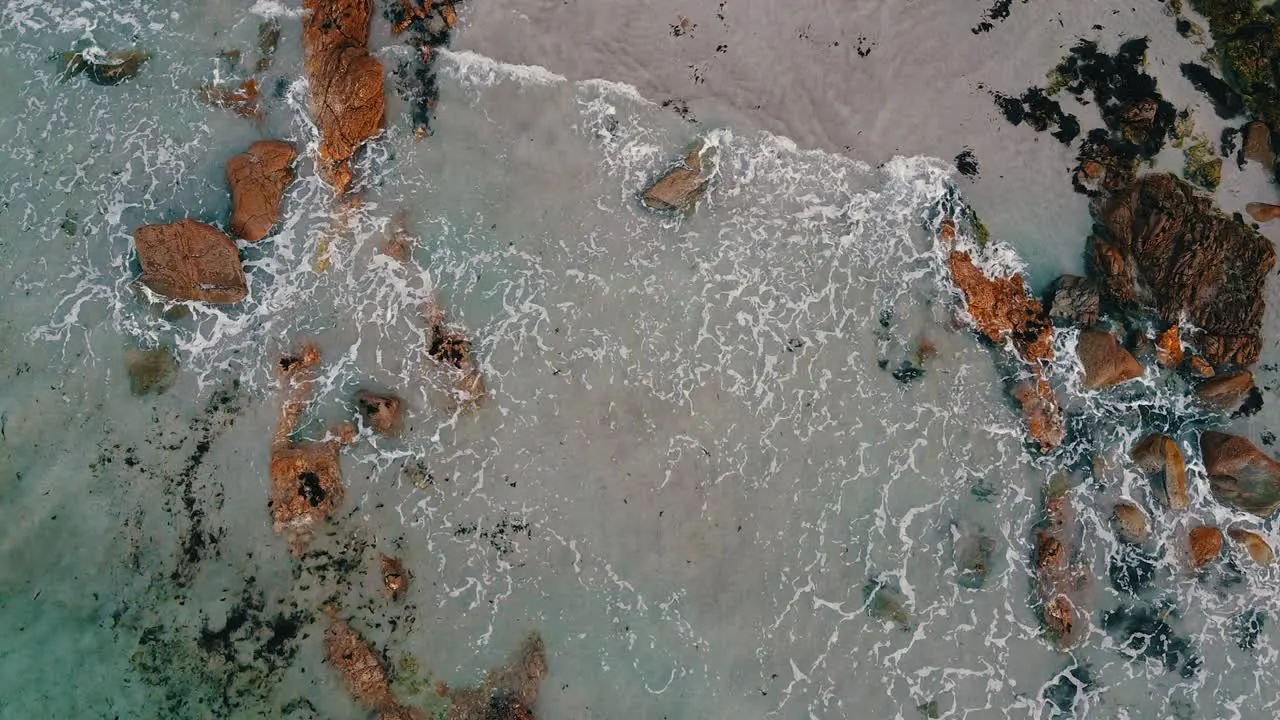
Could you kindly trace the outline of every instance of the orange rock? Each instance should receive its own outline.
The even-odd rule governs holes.
[[[534,716],[529,709],[536,702],[540,684],[548,669],[543,641],[537,633],[532,633],[525,640],[518,652],[514,654],[505,666],[490,671],[481,687],[450,691],[451,706],[446,715],[447,720],[533,720]]]
[[[1139,544],[1145,541],[1147,534],[1146,519],[1143,513],[1135,504],[1126,501],[1116,502],[1113,510],[1112,521],[1113,528],[1122,541],[1133,544]]]
[[[303,31],[304,66],[311,86],[311,109],[321,133],[319,172],[340,194],[344,193],[352,180],[350,161],[357,149],[381,130],[385,112],[382,64],[369,54],[367,46],[373,0],[304,0],[305,17]]]
[[[1078,343],[1078,351],[1081,363],[1084,369],[1084,387],[1090,389],[1104,389],[1140,377],[1143,373],[1143,367],[1118,341],[1111,333],[1095,330],[1086,330],[1081,333]]]
[[[365,424],[384,435],[395,435],[400,423],[402,401],[394,395],[381,395],[365,390],[360,390],[355,397],[355,403],[360,412]]]
[[[389,710],[398,707],[390,687],[387,671],[381,660],[368,643],[344,621],[331,614],[329,626],[324,637],[325,661],[335,669],[349,692],[361,705],[373,710]]]
[[[1184,357],[1184,353],[1181,342],[1178,328],[1175,324],[1159,335],[1156,344],[1156,351],[1157,361],[1163,368],[1174,369],[1181,365]]]
[[[1238,407],[1254,389],[1254,383],[1252,374],[1248,369],[1211,378],[1200,385],[1195,390],[1196,396],[1207,405],[1223,411],[1231,411]]]
[[[1192,356],[1188,362],[1188,369],[1193,375],[1203,378],[1209,378],[1215,376],[1215,371],[1212,365],[1202,357],[1196,356]]]
[[[1041,620],[1049,640],[1059,649],[1065,650],[1079,642],[1087,633],[1087,612],[1078,612],[1076,608],[1082,608],[1083,596],[1080,592],[1085,578],[1082,567],[1072,562],[1072,549],[1075,532],[1074,512],[1066,492],[1065,484],[1056,479],[1050,482],[1045,491],[1044,519],[1036,533],[1034,555],[1036,591],[1040,606]]]
[[[457,15],[453,3],[449,0],[445,0],[440,7],[440,14],[447,28],[451,28],[455,27],[457,23]]]
[[[1218,528],[1210,526],[1200,526],[1192,529],[1188,535],[1191,566],[1197,569],[1202,567],[1218,557],[1222,548],[1222,535]]]
[[[213,106],[232,110],[239,115],[246,118],[255,119],[261,116],[261,109],[259,103],[259,90],[255,78],[245,79],[238,87],[231,87],[207,84],[201,86],[200,91],[203,101]]]
[[[1261,223],[1273,220],[1280,216],[1280,205],[1257,202],[1251,202],[1246,205],[1246,212],[1256,221]]]
[[[1256,564],[1263,566],[1270,566],[1274,560],[1274,552],[1268,543],[1258,534],[1242,529],[1233,529],[1227,532],[1232,540],[1245,546],[1246,551]]]
[[[1005,338],[1012,336],[1015,346],[1025,362],[1034,367],[1053,359],[1052,330],[1046,319],[1041,303],[1030,295],[1020,275],[992,278],[986,276],[973,262],[968,253],[954,250],[949,255],[948,264],[953,280],[964,296],[967,309],[979,333],[995,344],[1003,343]]]
[[[1040,447],[1044,452],[1060,446],[1065,438],[1065,421],[1056,396],[1046,380],[1039,378],[1035,380],[1027,380],[1015,386],[1011,391],[1013,396],[1021,406],[1028,434]]]
[[[238,249],[233,241],[215,227],[189,219],[185,219],[174,223],[146,225],[135,229],[135,245],[143,271],[140,281],[156,293],[177,300],[200,301],[218,304],[233,304],[245,299],[248,291]]]
[[[408,589],[411,577],[404,567],[403,563],[399,558],[381,554],[380,563],[384,592],[390,598],[397,601],[403,598]]]
[[[1161,434],[1151,434],[1141,441],[1131,450],[1131,457],[1139,468],[1150,475],[1163,493],[1167,505],[1174,510],[1185,510],[1190,506],[1185,471],[1185,460],[1182,451],[1173,439]]]
[[[232,195],[232,212],[230,226],[231,232],[250,242],[256,242],[266,237],[280,216],[280,205],[284,191],[294,178],[292,166],[298,154],[291,143],[274,140],[253,142],[246,152],[233,156],[226,164],[226,179]]]

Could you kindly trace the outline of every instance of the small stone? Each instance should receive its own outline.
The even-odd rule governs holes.
[[[1222,548],[1222,535],[1218,528],[1210,526],[1200,526],[1192,529],[1188,535],[1191,565],[1197,570],[1218,557]]]
[[[1095,330],[1085,330],[1080,335],[1078,345],[1079,358],[1084,369],[1084,387],[1088,389],[1103,389],[1141,377],[1143,373],[1143,367],[1130,352],[1122,347],[1118,341],[1111,333]]]
[[[203,101],[212,106],[231,110],[242,117],[253,119],[260,117],[261,113],[259,102],[259,90],[256,79],[250,77],[237,86],[205,84],[200,87],[200,96]]]
[[[401,600],[407,592],[410,583],[411,577],[405,568],[401,559],[383,554],[380,557],[381,572],[385,595],[391,599],[397,601]]]
[[[1146,540],[1147,534],[1146,517],[1135,504],[1125,501],[1119,501],[1114,507],[1112,518],[1112,525],[1118,537],[1124,542],[1132,544],[1140,544]]]
[[[1131,458],[1137,466],[1151,477],[1163,494],[1166,503],[1171,510],[1184,510],[1190,507],[1185,472],[1185,461],[1182,451],[1173,439],[1161,434],[1151,434],[1141,441],[1131,450]]]
[[[133,395],[140,396],[151,394],[162,394],[173,385],[177,377],[178,363],[171,350],[164,348],[145,350],[130,348],[125,351],[125,363],[130,382],[130,390]]]
[[[219,51],[218,57],[225,61],[234,68],[236,66],[240,63],[242,54],[240,50],[232,48]]]
[[[1191,356],[1188,362],[1188,369],[1191,374],[1197,377],[1204,378],[1209,378],[1215,376],[1215,371],[1212,365],[1208,361],[1201,357],[1197,356]]]
[[[383,435],[394,435],[398,429],[400,421],[402,401],[394,395],[381,395],[365,390],[360,390],[355,397],[355,402],[361,414],[364,423]]]
[[[1274,560],[1274,552],[1266,540],[1256,533],[1241,529],[1233,529],[1228,531],[1229,537],[1234,541],[1244,546],[1248,554],[1257,565],[1266,567],[1272,564]]]
[[[1178,326],[1174,325],[1170,327],[1158,336],[1156,343],[1156,353],[1157,361],[1163,368],[1174,369],[1182,365],[1184,353],[1180,338]]]

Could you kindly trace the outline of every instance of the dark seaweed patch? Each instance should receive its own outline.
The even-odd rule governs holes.
[[[1135,596],[1139,595],[1149,588],[1155,576],[1157,565],[1156,559],[1138,547],[1124,545],[1111,555],[1109,562],[1109,577],[1114,588],[1120,592]]]
[[[966,146],[955,158],[955,164],[960,174],[966,177],[976,177],[979,173],[979,165],[972,148]]]
[[[1044,690],[1044,700],[1052,705],[1056,710],[1056,714],[1070,716],[1074,715],[1074,708],[1081,695],[1087,694],[1095,688],[1096,684],[1091,671],[1087,665],[1074,665],[1058,675],[1056,681]]]
[[[1009,17],[1013,0],[994,0],[993,4],[984,12],[983,17],[978,24],[971,28],[971,32],[976,35],[979,34],[989,32],[995,27],[993,21],[1003,22]],[[1021,0],[1022,4],[1026,4],[1030,0]]]
[[[1255,609],[1251,609],[1242,612],[1232,617],[1228,631],[1229,635],[1233,638],[1240,649],[1247,651],[1254,650],[1264,627],[1266,616],[1264,612]]]
[[[1052,129],[1051,135],[1064,144],[1070,144],[1079,134],[1081,129],[1077,117],[1062,110],[1060,103],[1047,96],[1042,89],[1033,87],[1026,91],[1019,97],[1008,96],[997,92],[992,93],[995,103],[1011,124],[1018,125],[1024,122],[1038,132],[1044,132]]]
[[[1172,671],[1181,667],[1180,674],[1184,677],[1192,677],[1200,667],[1201,661],[1194,653],[1190,640],[1177,635],[1169,621],[1177,617],[1172,607],[1155,608],[1129,605],[1104,613],[1103,626],[1119,644],[1125,654],[1137,658],[1148,658],[1162,661],[1166,671]]]
[[[1209,68],[1193,63],[1181,63],[1180,68],[1183,76],[1188,79],[1197,90],[1203,93],[1211,99],[1216,113],[1219,117],[1227,119],[1233,118],[1243,113],[1245,109],[1244,98],[1225,81],[1215,76]]]
[[[312,507],[317,507],[324,502],[327,494],[321,485],[319,476],[313,472],[308,471],[301,473],[298,477],[298,483],[299,495],[303,497]]]
[[[1227,158],[1237,153],[1237,139],[1240,134],[1240,129],[1233,127],[1227,127],[1222,130],[1220,137],[1220,153],[1222,157]],[[1244,159],[1241,152],[1238,161],[1242,167]]]
[[[923,369],[904,360],[899,367],[892,372],[892,376],[901,384],[906,385],[924,376],[925,372]]]
[[[1231,418],[1247,417],[1255,414],[1263,407],[1263,393],[1255,386],[1250,388],[1249,392],[1241,406],[1232,413]]]

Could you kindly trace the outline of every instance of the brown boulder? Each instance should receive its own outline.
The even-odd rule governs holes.
[[[952,249],[947,262],[953,280],[964,296],[966,307],[978,332],[993,343],[1002,344],[1005,338],[1011,336],[1024,362],[1036,369],[1053,358],[1052,331],[1040,302],[1030,295],[1021,275],[1002,277],[988,277],[973,262],[969,253]]]
[[[164,347],[145,350],[134,348],[126,348],[125,357],[126,369],[130,383],[130,391],[134,395],[162,394],[170,388],[177,378],[178,363],[171,349]]]
[[[1260,223],[1265,223],[1280,217],[1280,205],[1258,202],[1251,202],[1246,204],[1245,210],[1254,220]]]
[[[237,85],[223,85],[205,84],[200,87],[200,96],[203,101],[212,106],[231,110],[242,117],[250,119],[257,119],[261,117],[261,109],[259,101],[260,94],[256,79],[250,78]]]
[[[1153,434],[1148,436],[1132,448],[1131,457],[1138,468],[1148,474],[1157,486],[1169,508],[1175,510],[1186,510],[1190,505],[1187,487],[1184,456],[1176,442],[1167,436],[1159,434]]]
[[[1274,552],[1268,543],[1258,534],[1242,529],[1233,529],[1228,532],[1229,537],[1234,541],[1244,546],[1248,554],[1257,565],[1268,566],[1274,562]]]
[[[1188,370],[1192,375],[1202,378],[1212,378],[1215,374],[1215,370],[1207,361],[1200,357],[1196,356],[1191,356],[1187,363]]]
[[[1210,379],[1200,384],[1195,391],[1196,396],[1205,404],[1223,411],[1231,411],[1238,407],[1249,395],[1254,389],[1253,377],[1251,371],[1243,370],[1237,372],[1219,376]]]
[[[319,172],[341,195],[352,181],[350,161],[358,147],[381,131],[385,112],[382,64],[369,54],[367,47],[373,0],[303,0],[305,15],[303,31],[304,64],[311,90],[311,108],[321,135]]]
[[[1070,275],[1062,275],[1054,282],[1051,296],[1050,317],[1086,327],[1096,324],[1100,310],[1100,294],[1095,284],[1086,278]]]
[[[1080,335],[1078,343],[1078,354],[1084,370],[1084,387],[1090,389],[1104,389],[1140,377],[1143,373],[1143,367],[1130,352],[1122,347],[1117,339],[1111,333],[1095,330],[1085,330]]]
[[[147,225],[135,229],[135,244],[143,271],[140,281],[158,294],[178,300],[228,304],[239,302],[247,296],[247,285],[236,244],[223,233],[210,225],[188,219],[172,223]]]
[[[1251,442],[1244,438],[1214,431],[1207,431],[1201,434],[1200,443],[1212,493],[1219,502],[1262,517],[1271,517],[1280,506],[1280,463],[1260,450]]]
[[[1189,549],[1189,555],[1192,567],[1197,569],[1202,567],[1218,557],[1222,548],[1222,535],[1218,528],[1210,526],[1200,526],[1192,529],[1188,535]]]
[[[355,402],[365,424],[384,435],[394,435],[398,429],[400,421],[402,401],[394,395],[381,395],[365,390],[360,390],[355,397]]]
[[[690,211],[707,188],[710,178],[703,173],[702,154],[704,147],[700,145],[687,153],[682,164],[672,168],[645,190],[642,195],[642,203],[650,209],[672,211]]]
[[[1088,614],[1083,607],[1082,589],[1086,579],[1083,568],[1073,561],[1075,526],[1074,512],[1067,496],[1065,480],[1060,479],[1050,482],[1045,491],[1044,519],[1035,535],[1035,578],[1041,621],[1049,641],[1062,651],[1078,643],[1087,634]]]
[[[1042,451],[1048,451],[1061,445],[1065,438],[1065,421],[1056,396],[1046,380],[1040,378],[1019,383],[1011,391],[1014,398],[1021,406],[1028,434],[1040,447]]]
[[[1124,542],[1132,544],[1140,544],[1145,541],[1147,534],[1146,519],[1144,514],[1135,504],[1125,501],[1120,501],[1115,504],[1111,520],[1113,528],[1119,538]]]
[[[1254,121],[1247,124],[1244,135],[1243,154],[1245,158],[1263,165],[1269,171],[1274,170],[1276,162],[1276,155],[1272,147],[1271,133],[1266,123],[1259,121]]]
[[[234,156],[227,161],[225,173],[232,197],[231,232],[247,241],[256,242],[267,236],[280,215],[280,204],[285,189],[294,179],[293,164],[298,154],[291,143],[274,140],[265,140],[253,143],[246,152]]]
[[[1178,327],[1175,325],[1170,327],[1158,336],[1156,343],[1156,355],[1159,365],[1168,369],[1175,369],[1183,363],[1184,353]]]
[[[1198,347],[1212,364],[1249,364],[1257,360],[1261,345],[1259,334],[1264,309],[1263,284],[1276,260],[1271,243],[1251,228],[1217,209],[1212,198],[1198,193],[1193,186],[1168,173],[1143,176],[1124,191],[1115,193],[1100,215],[1101,232],[1090,239],[1089,258],[1094,277],[1102,284],[1104,298],[1129,310],[1152,307],[1166,323],[1178,324],[1182,317],[1205,332]]]
[[[351,696],[362,705],[373,710],[390,710],[398,707],[391,690],[387,671],[381,660],[370,645],[344,621],[336,617],[336,613],[331,613],[329,625],[324,638],[325,661],[335,669]]]
[[[403,598],[408,589],[411,577],[405,568],[401,559],[383,554],[380,557],[380,567],[385,595],[391,599],[397,601]]]

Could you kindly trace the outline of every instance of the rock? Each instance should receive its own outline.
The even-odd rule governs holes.
[[[1175,510],[1184,510],[1190,507],[1186,480],[1184,456],[1176,442],[1170,437],[1159,434],[1151,434],[1134,446],[1131,452],[1131,458],[1138,467],[1150,476],[1169,508]]]
[[[490,671],[481,687],[455,691],[450,694],[452,705],[445,716],[447,720],[533,720],[533,713],[528,709],[535,704],[539,693],[540,684],[548,669],[543,641],[537,633],[531,633],[518,651],[505,666]]]
[[[1086,278],[1070,275],[1063,275],[1055,280],[1052,287],[1051,301],[1049,314],[1051,318],[1063,320],[1067,323],[1088,327],[1095,325],[1099,317],[1100,305],[1100,295],[1097,286]]]
[[[1263,284],[1276,260],[1271,243],[1251,228],[1217,210],[1212,198],[1199,194],[1191,185],[1167,173],[1144,176],[1124,191],[1115,194],[1099,215],[1101,230],[1090,239],[1089,260],[1094,277],[1101,283],[1104,298],[1129,311],[1153,307],[1164,322],[1177,325],[1183,318],[1204,331],[1198,348],[1211,363],[1248,365],[1256,361],[1261,345],[1259,334],[1264,308]]]
[[[1065,438],[1065,420],[1057,399],[1047,381],[1042,379],[1025,381],[1013,387],[1011,394],[1021,406],[1029,437],[1037,443],[1042,451],[1048,451],[1061,445]]]
[[[367,47],[373,0],[303,0],[304,20],[303,33],[304,65],[311,88],[311,110],[321,134],[319,172],[339,194],[344,193],[352,180],[350,161],[357,149],[381,130],[385,112],[382,64],[370,55]]]
[[[1249,202],[1245,208],[1246,212],[1256,221],[1260,223],[1265,223],[1280,217],[1280,205],[1258,202]]]
[[[1274,552],[1266,540],[1256,533],[1241,529],[1233,529],[1228,531],[1228,535],[1234,541],[1244,546],[1248,554],[1256,564],[1266,567],[1274,563]]]
[[[864,605],[869,616],[883,622],[893,624],[904,630],[910,629],[912,625],[910,615],[906,607],[907,600],[900,590],[885,579],[881,578],[867,580],[863,587],[863,593]]]
[[[1255,388],[1252,374],[1248,369],[1211,378],[1200,384],[1195,391],[1196,397],[1205,404],[1219,410],[1226,412],[1233,411],[1241,405]]]
[[[135,229],[135,244],[143,271],[140,281],[158,294],[177,300],[229,304],[239,302],[247,296],[247,285],[237,248],[232,240],[212,226],[188,219],[173,223],[146,225]]]
[[[1039,302],[1029,294],[1021,275],[991,278],[986,275],[974,264],[969,254],[963,251],[951,250],[948,260],[952,278],[964,297],[967,310],[977,331],[992,343],[1001,344],[1010,336],[1022,360],[1036,370],[1053,358],[1052,329]]]
[[[1125,501],[1115,503],[1111,519],[1113,528],[1120,540],[1130,544],[1141,544],[1147,539],[1147,529],[1145,516],[1135,504]]]
[[[1176,607],[1161,605],[1150,606],[1144,603],[1136,605],[1125,605],[1102,614],[1102,624],[1126,655],[1161,661],[1166,671],[1180,670],[1180,674],[1185,678],[1193,677],[1201,663],[1189,638],[1178,636],[1169,621],[1178,619]]]
[[[1217,558],[1221,551],[1222,545],[1222,535],[1218,528],[1210,526],[1202,526],[1191,529],[1188,536],[1189,557],[1193,568],[1198,569]]]
[[[1260,163],[1269,173],[1275,169],[1276,161],[1276,155],[1272,147],[1271,134],[1270,130],[1266,124],[1260,121],[1252,121],[1246,125],[1242,152],[1245,159]]]
[[[1078,643],[1087,633],[1088,613],[1083,611],[1081,589],[1086,577],[1080,566],[1072,561],[1075,527],[1074,511],[1068,498],[1064,478],[1059,478],[1050,482],[1045,491],[1045,506],[1044,519],[1036,533],[1034,556],[1035,579],[1040,618],[1048,640],[1060,650],[1068,649]]]
[[[1158,364],[1167,369],[1175,369],[1182,364],[1184,357],[1184,352],[1181,342],[1178,326],[1172,325],[1158,336],[1156,343],[1156,355]]]
[[[1207,361],[1200,357],[1196,356],[1191,356],[1188,362],[1188,370],[1193,376],[1204,378],[1209,378],[1215,376],[1215,370]]]
[[[982,586],[990,569],[992,556],[995,549],[995,540],[980,529],[964,523],[952,522],[951,527],[953,539],[953,558],[958,574],[958,583],[965,588],[976,589]]]
[[[399,558],[381,554],[380,561],[381,575],[385,594],[391,599],[397,601],[401,600],[407,592],[410,583],[411,577],[404,567],[403,562]]]
[[[335,669],[351,696],[364,707],[380,711],[398,707],[391,690],[387,671],[381,660],[367,641],[331,611],[329,622],[324,638],[325,661]]]
[[[402,401],[394,395],[381,395],[365,390],[360,390],[355,397],[355,402],[366,425],[378,432],[385,435],[394,435],[398,429],[401,416],[401,409]]]
[[[1129,351],[1123,348],[1115,337],[1107,332],[1095,330],[1086,330],[1080,333],[1078,348],[1079,357],[1084,370],[1084,387],[1090,389],[1103,389],[1143,376],[1143,367]]]
[[[67,52],[62,55],[63,66],[61,80],[65,80],[83,73],[95,84],[103,86],[113,86],[135,77],[140,71],[142,66],[149,58],[149,54],[143,51],[135,50],[110,52],[101,57],[80,52]]]
[[[319,363],[319,352],[313,347],[308,347],[299,355],[282,358],[279,365],[282,378],[292,383],[270,451],[271,509],[274,531],[285,538],[292,553],[300,556],[309,545],[316,531],[339,507],[345,494],[340,471],[339,452],[341,445],[349,440],[343,431],[339,439],[316,442],[292,442],[290,437],[313,390],[313,380],[305,376]]]
[[[407,210],[401,208],[393,217],[389,225],[389,238],[380,249],[382,253],[402,263],[406,263],[411,259],[413,246],[408,225],[408,215]]]
[[[454,384],[454,392],[461,407],[469,407],[477,405],[483,400],[487,393],[483,377],[479,370],[473,369],[468,372]]]
[[[281,34],[279,22],[276,18],[270,18],[259,24],[257,45],[258,57],[254,69],[254,73],[261,74],[267,72],[272,64],[279,42]]]
[[[169,348],[158,348],[147,350],[128,348],[125,352],[126,369],[130,382],[130,390],[133,395],[140,396],[151,394],[162,394],[174,384],[177,376],[178,362]]]
[[[259,90],[256,79],[250,77],[237,86],[205,84],[200,87],[200,96],[202,101],[212,106],[231,110],[242,117],[256,119],[261,116],[261,109],[259,103]]]
[[[1221,503],[1265,518],[1272,516],[1280,505],[1280,463],[1261,451],[1251,442],[1244,438],[1214,431],[1206,431],[1201,435],[1200,442],[1206,470],[1214,497]]]
[[[714,147],[702,144],[687,153],[682,164],[669,169],[663,176],[649,186],[642,194],[642,203],[650,209],[668,211],[691,211],[704,192],[710,181],[710,174],[704,174],[704,152],[714,153]]]
[[[291,143],[275,140],[255,141],[246,152],[234,156],[227,161],[225,175],[232,197],[231,232],[247,241],[256,242],[266,237],[280,216],[280,206],[284,191],[294,178],[292,166],[297,157],[297,152]]]

